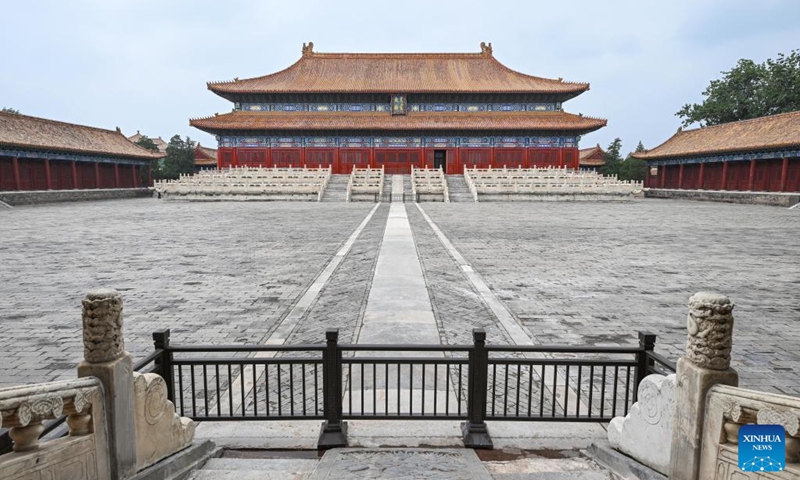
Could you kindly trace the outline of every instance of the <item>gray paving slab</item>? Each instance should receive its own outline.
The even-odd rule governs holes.
[[[685,320],[687,297],[699,290],[713,290],[729,295],[737,305],[733,358],[743,386],[800,395],[800,343],[798,286],[800,282],[800,211],[772,207],[676,201],[646,200],[622,204],[423,204],[425,211],[493,293],[539,343],[622,345],[634,343],[636,330],[650,330],[659,335],[657,350],[675,360],[685,344]],[[127,347],[138,359],[151,350],[151,331],[169,326],[176,343],[259,343],[268,338],[375,204],[317,203],[209,204],[169,203],[142,199],[23,207],[0,210],[0,350],[6,353],[0,366],[0,386],[73,378],[77,361],[81,358],[80,301],[89,288],[113,286],[124,293]],[[414,206],[406,207],[434,316],[442,342],[470,344],[472,327],[486,327],[489,343],[509,343],[508,337],[459,264],[452,259]],[[320,342],[326,328],[342,323],[342,341],[361,324],[380,318],[363,312],[386,222],[380,209],[289,337],[289,342]],[[401,274],[416,268],[403,263],[394,267]]]
[[[728,295],[736,303],[733,366],[739,370],[741,386],[800,396],[800,352],[795,347],[800,341],[800,297],[796,296],[800,278],[800,212],[777,207],[656,200],[643,200],[621,204],[600,203],[529,205],[501,204],[424,204],[425,211],[484,280],[491,290],[539,343],[554,344],[629,345],[636,342],[636,331],[647,330],[658,334],[656,351],[676,360],[683,352],[686,337],[685,322],[688,298],[697,291],[710,290]]]
[[[83,354],[81,332],[81,300],[89,289],[107,286],[120,290],[124,299],[126,348],[138,359],[152,350],[151,331],[171,327],[173,343],[228,343],[255,344],[263,342],[293,306],[374,205],[370,204],[252,203],[166,203],[151,199],[55,204],[0,210],[0,350],[5,354],[0,367],[0,387],[73,378],[76,366]]]

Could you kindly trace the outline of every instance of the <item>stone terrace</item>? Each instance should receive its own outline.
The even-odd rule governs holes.
[[[100,286],[116,287],[124,295],[127,348],[138,358],[150,350],[152,330],[171,327],[175,343],[263,343],[374,205],[335,203],[167,203],[145,199],[51,205],[0,210],[0,352],[0,387],[75,377],[75,363],[83,356],[80,341],[80,300],[89,289]],[[800,211],[771,207],[650,200],[621,204],[422,204],[423,208],[503,302],[521,320],[536,343],[626,344],[635,341],[637,330],[648,329],[659,335],[659,351],[676,360],[685,342],[685,318],[688,296],[702,289],[728,294],[737,305],[733,359],[743,386],[800,395],[800,301],[797,296],[800,279]],[[467,280],[412,204],[407,206],[442,340],[467,343],[473,326],[486,326],[490,343],[509,342]],[[341,320],[341,308],[361,316],[387,212],[380,208],[336,272],[327,287],[291,336],[289,341],[322,341],[319,327]],[[342,327],[351,331],[360,319],[353,319]]]

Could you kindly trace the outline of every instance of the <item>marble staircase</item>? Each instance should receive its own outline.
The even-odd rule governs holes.
[[[468,187],[463,175],[446,175],[445,177],[447,182],[449,193],[450,202],[474,202],[474,199]]]
[[[331,176],[330,180],[327,185],[322,197],[322,202],[345,202],[346,198],[346,194],[349,177],[349,175],[337,174]]]

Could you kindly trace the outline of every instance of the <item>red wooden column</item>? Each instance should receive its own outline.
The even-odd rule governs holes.
[[[21,184],[19,168],[19,162],[18,157],[12,157],[12,165],[14,185],[14,190],[21,190]]]
[[[50,160],[45,158],[44,162],[46,181],[46,189],[51,191],[52,187],[51,173],[50,164]]]
[[[77,171],[76,162],[74,159],[72,162],[71,160],[71,165],[72,185],[73,189],[77,189],[79,188],[78,183]]]
[[[665,188],[666,177],[667,171],[667,165],[662,165],[660,168],[661,173],[660,182],[660,188]]]
[[[754,187],[755,175],[756,162],[754,159],[750,161],[749,175],[748,180],[748,185],[747,190],[752,191]]]
[[[114,167],[115,179],[115,183],[114,188],[118,188],[121,186],[120,185],[119,164],[114,163]]]
[[[101,185],[101,180],[99,163],[95,163],[94,165],[95,175],[95,180],[96,188],[98,189],[102,188]]]
[[[678,189],[683,189],[684,181],[684,165],[682,162],[679,167]]]
[[[561,148],[559,149],[558,150],[558,166],[559,168],[563,168],[564,166],[564,154],[563,156],[564,150],[565,149]]]
[[[703,189],[704,175],[705,167],[705,163],[701,163],[700,166],[698,184],[696,188],[697,189]]]
[[[724,161],[723,163],[722,178],[720,186],[720,190],[726,190],[727,188],[727,179],[728,175],[729,163],[728,161]]]
[[[131,170],[132,188],[136,188],[138,187],[137,182],[136,170],[136,166],[135,164],[131,164]]]
[[[788,177],[788,171],[789,161],[788,157],[784,157],[782,160],[781,178],[780,183],[780,191],[783,192],[787,191]]]
[[[148,187],[152,185],[153,183],[152,177],[152,173],[151,164],[148,164],[147,168],[148,182]],[[218,168],[220,168],[219,166],[218,164]]]

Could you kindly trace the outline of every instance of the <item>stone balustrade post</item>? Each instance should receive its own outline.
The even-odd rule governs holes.
[[[688,335],[686,354],[677,361],[675,405],[670,458],[669,475],[670,480],[698,480],[707,394],[712,385],[720,384],[738,386],[738,373],[730,367],[730,356],[732,344],[733,320],[732,311],[734,307],[729,298],[721,295],[701,292],[690,297],[687,321]]]
[[[98,289],[89,292],[83,300],[83,325],[84,359],[78,366],[78,377],[95,377],[100,380],[104,391],[104,401],[108,420],[108,438],[111,478],[118,479],[125,478],[136,472],[135,409],[135,402],[132,366],[132,357],[125,349],[122,327],[123,323],[123,308],[121,295],[113,289]]]

